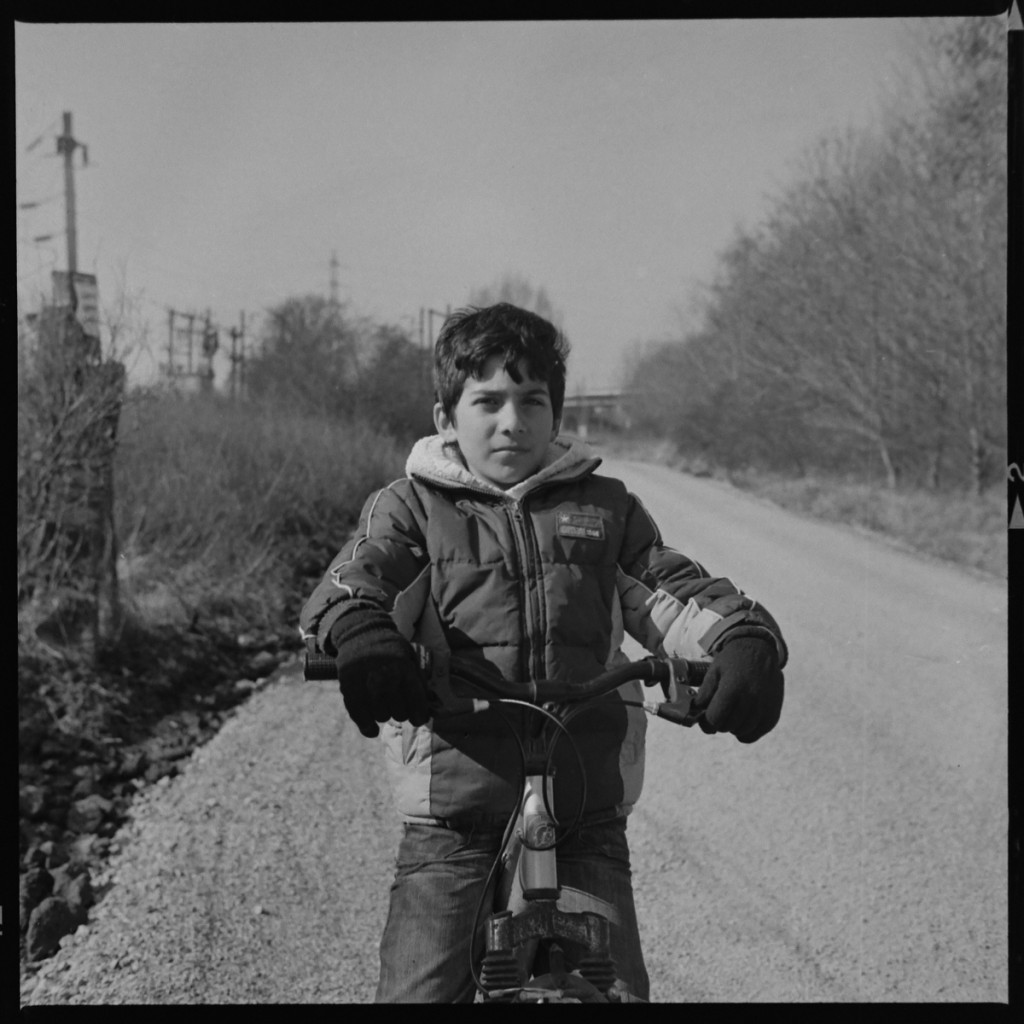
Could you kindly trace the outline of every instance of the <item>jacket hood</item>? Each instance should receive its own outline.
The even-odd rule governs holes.
[[[587,444],[575,439],[560,437],[551,442],[541,466],[534,474],[505,490],[476,476],[465,464],[456,446],[446,444],[439,434],[422,438],[414,444],[406,463],[406,475],[425,482],[445,487],[462,487],[518,500],[539,486],[552,482],[578,479],[591,473],[600,465],[601,460]]]

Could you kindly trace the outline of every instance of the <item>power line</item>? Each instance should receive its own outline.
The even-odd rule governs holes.
[[[59,120],[58,118],[54,118],[46,128],[30,143],[25,148],[24,153],[28,153],[34,150],[43,140],[46,136],[57,124]]]
[[[32,200],[19,203],[19,210],[25,211],[34,210],[59,200],[62,196],[58,193],[36,200]]]

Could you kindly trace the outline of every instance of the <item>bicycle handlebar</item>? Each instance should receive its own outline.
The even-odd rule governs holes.
[[[483,692],[478,698],[446,694],[440,708],[445,716],[485,710],[491,700],[515,700],[542,705],[548,703],[573,703],[593,699],[606,694],[628,682],[638,680],[649,686],[661,684],[667,698],[666,703],[644,702],[645,709],[668,721],[687,726],[694,724],[701,712],[690,713],[690,704],[709,666],[708,662],[681,658],[649,657],[615,667],[595,677],[583,686],[552,680],[529,681],[513,685],[497,675],[484,677],[469,675],[463,666],[451,674],[451,679],[466,683]],[[324,654],[306,652],[303,677],[307,680],[337,680],[337,668],[334,658]],[[431,664],[426,651],[424,668],[438,678],[437,666]]]

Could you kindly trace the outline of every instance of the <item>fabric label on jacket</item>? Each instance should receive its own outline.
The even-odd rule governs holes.
[[[557,515],[556,528],[559,536],[599,540],[605,540],[604,522],[601,516],[591,514],[560,512]]]

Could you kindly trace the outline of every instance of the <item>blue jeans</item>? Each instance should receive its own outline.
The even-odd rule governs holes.
[[[398,852],[396,876],[390,891],[390,907],[380,947],[381,966],[376,1002],[471,1003],[476,993],[469,962],[472,926],[482,894],[486,901],[474,947],[478,966],[484,950],[483,921],[493,904],[493,886],[484,894],[488,874],[500,847],[502,829],[480,827],[463,829],[436,825],[406,824]],[[558,847],[558,874],[562,892],[561,906],[567,910],[598,909],[611,919],[611,951],[619,978],[628,983],[633,994],[648,1000],[649,984],[641,950],[633,898],[625,819],[582,826],[576,836]]]

